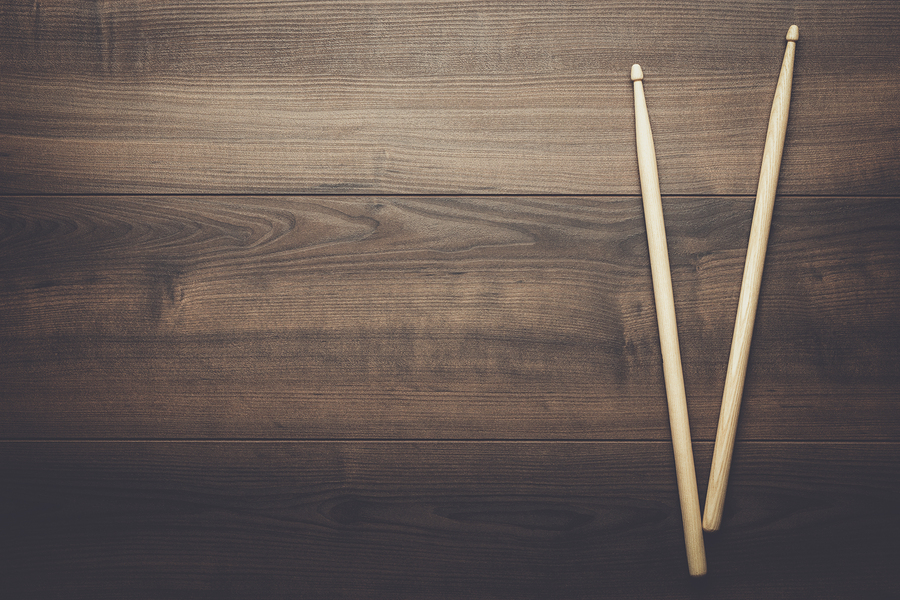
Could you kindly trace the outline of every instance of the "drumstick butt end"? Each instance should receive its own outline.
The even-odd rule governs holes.
[[[788,31],[786,36],[786,40],[796,42],[799,37],[799,29],[797,25],[791,25]]]
[[[708,514],[708,510],[704,512],[702,524],[702,531],[709,533],[713,533],[718,531],[721,525],[721,514],[714,517]]]
[[[631,69],[631,81],[639,81],[643,79],[643,73],[641,68],[639,64],[634,64]]]

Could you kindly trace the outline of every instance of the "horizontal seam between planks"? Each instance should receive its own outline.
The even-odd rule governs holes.
[[[421,443],[444,444],[582,444],[649,444],[670,443],[671,439],[541,439],[519,438],[504,439],[490,438],[478,439],[446,438],[284,438],[97,438],[25,438],[21,439],[0,439],[0,444],[43,443],[51,444],[72,443],[218,443],[283,443],[314,444],[337,443],[368,444],[405,444]],[[736,444],[779,444],[802,445],[808,444],[855,445],[900,445],[900,440],[833,440],[824,438],[804,440],[764,439],[737,440]],[[693,439],[693,444],[712,444],[714,439]]]
[[[236,193],[177,193],[154,192],[150,193],[134,192],[88,192],[54,193],[28,192],[21,193],[7,192],[0,192],[0,198],[73,198],[88,197],[163,198],[303,198],[324,197],[345,198],[374,197],[421,198],[425,197],[440,198],[447,197],[470,198],[609,198],[641,198],[641,193],[458,193],[454,192],[434,193],[369,193],[365,192],[349,193],[315,193],[309,192],[295,193],[289,192],[267,193],[242,192]],[[857,199],[900,199],[900,195],[892,194],[777,194],[776,198]],[[664,198],[755,198],[755,194],[722,193],[710,194],[673,193],[660,195]]]

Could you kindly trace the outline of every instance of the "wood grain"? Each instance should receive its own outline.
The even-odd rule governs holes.
[[[893,1],[605,2],[582,0],[273,0],[264,2],[161,0],[0,0],[0,598],[70,598],[893,598],[898,596],[900,315],[900,5]],[[722,531],[705,539],[710,575],[698,586],[686,574],[635,154],[629,66],[638,61],[647,73],[700,495],[704,495],[775,75],[791,22],[804,29],[796,61],[790,118]]]
[[[0,201],[0,435],[6,438],[181,438],[668,439],[664,389],[640,199],[631,197],[378,197],[232,198],[227,197],[7,197]],[[785,198],[776,206],[745,391],[739,439],[899,439],[896,391],[900,379],[897,314],[900,304],[900,203],[895,198]],[[693,438],[713,439],[753,205],[753,198],[664,198]]]
[[[788,118],[796,43],[799,37],[798,26],[792,25],[787,32],[785,53],[777,84],[769,121],[745,263],[719,418],[707,497],[703,515],[703,531],[717,531],[720,525],[729,471],[754,325],[770,228],[773,214]]]
[[[169,597],[236,598],[263,593],[266,597],[391,598],[692,598],[697,596],[755,598],[760,580],[777,587],[783,597],[890,597],[900,591],[896,567],[900,483],[896,444],[750,443],[736,455],[723,532],[710,538],[709,577],[698,587],[686,578],[679,509],[668,442],[610,443],[205,443],[2,442],[0,448],[4,575],[0,587],[6,597],[133,598]],[[699,463],[708,463],[712,443],[698,444]]]
[[[404,2],[218,2],[214,5],[177,1],[2,0],[0,126],[0,192],[367,193],[640,193],[634,154],[629,66],[639,61],[652,76],[652,111],[664,194],[753,194],[770,102],[783,47],[783,28],[796,21],[809,33],[798,56],[792,113],[783,168],[782,192],[793,194],[895,195],[900,181],[900,91],[895,44],[900,9],[894,1],[791,3],[760,1],[723,6],[721,2],[617,4],[581,1],[504,3],[448,0]]]
[[[656,158],[650,122],[642,82],[643,76],[640,66],[635,64],[630,72],[633,81],[637,155],[641,182],[642,202],[648,242],[648,247],[667,401],[672,442],[683,523],[689,574],[694,577],[706,575],[707,568],[692,447],[688,412],[679,344],[670,265],[669,261]]]

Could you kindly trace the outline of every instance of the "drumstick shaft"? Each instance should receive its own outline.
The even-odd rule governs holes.
[[[730,466],[758,299],[788,119],[796,41],[798,37],[798,27],[791,26],[787,35],[787,44],[770,115],[755,205],[726,378],[703,517],[703,530],[716,531],[720,526]]]
[[[631,70],[634,87],[637,153],[650,257],[652,279],[663,360],[663,367],[676,469],[676,476],[681,508],[689,572],[693,576],[703,576],[707,571],[698,492],[693,458],[672,288],[655,152],[642,82],[643,75],[639,65],[634,65]]]

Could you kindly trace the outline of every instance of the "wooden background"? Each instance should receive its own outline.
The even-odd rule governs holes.
[[[768,1],[651,2],[431,0],[359,1],[1,0],[0,25],[0,596],[6,598],[896,598],[900,589],[900,9],[896,2]],[[768,115],[790,23],[800,27],[790,120],[722,531],[706,538],[710,575],[697,582],[687,576],[635,153],[631,64],[641,62],[656,144],[700,493],[704,497]]]

